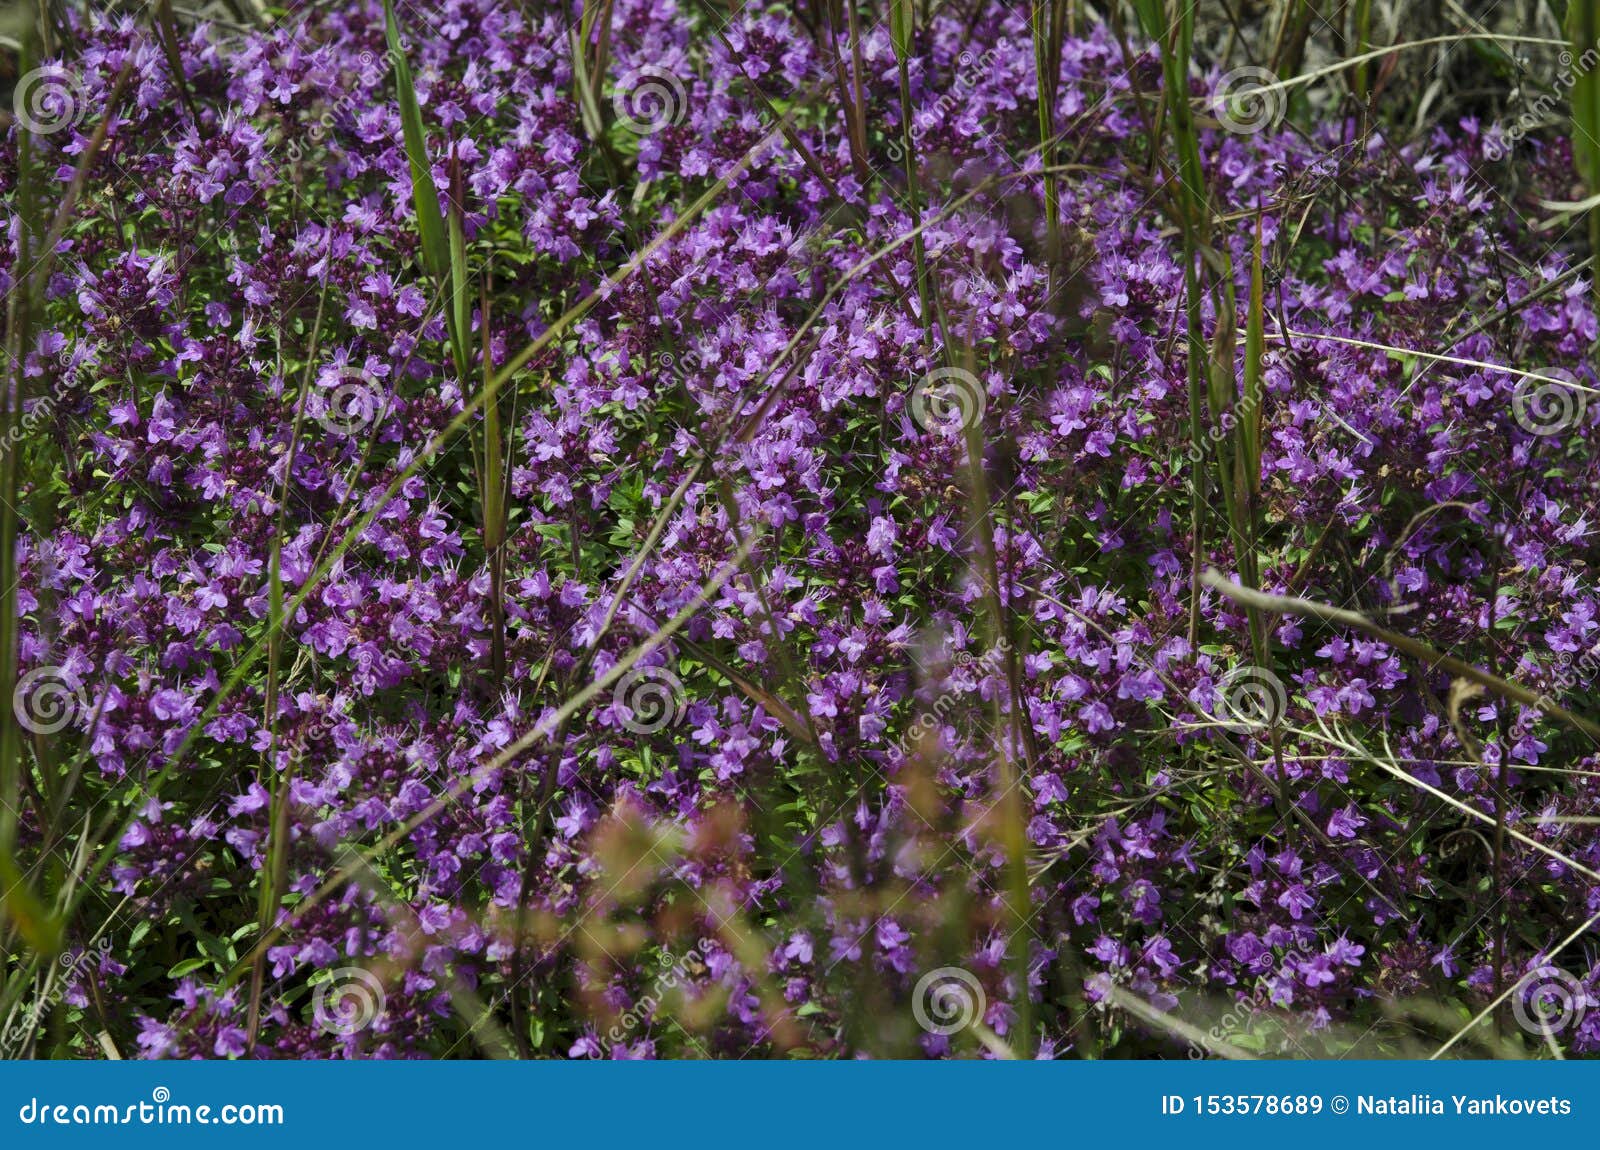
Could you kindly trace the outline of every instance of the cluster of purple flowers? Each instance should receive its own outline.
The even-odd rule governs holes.
[[[1059,235],[1048,241],[1028,13],[996,2],[933,11],[906,62],[915,131],[901,132],[900,71],[887,26],[837,36],[811,3],[720,11],[664,0],[609,4],[604,76],[575,67],[573,21],[499,0],[439,0],[398,6],[438,187],[473,267],[470,376],[461,378],[422,249],[382,4],[353,0],[256,29],[186,25],[173,49],[129,16],[82,23],[67,68],[83,115],[32,141],[62,185],[107,123],[24,370],[50,411],[24,450],[36,508],[19,541],[19,716],[73,773],[78,823],[128,813],[69,929],[68,1047],[155,1057],[451,1057],[495,1050],[566,1057],[1185,1054],[1165,1015],[1205,1032],[1240,1002],[1252,1024],[1227,1040],[1284,1055],[1394,1052],[1504,998],[1502,1031],[1560,976],[1562,1046],[1600,1050],[1593,916],[1600,918],[1599,754],[1586,734],[1355,631],[1294,613],[1269,618],[1272,668],[1254,667],[1244,608],[1192,581],[1196,568],[1241,569],[1226,530],[1194,552],[1182,243],[1162,193],[1158,56],[1096,26],[1065,42],[1055,118]],[[1598,333],[1580,242],[1534,228],[1538,199],[1570,199],[1566,147],[1524,141],[1512,160],[1470,119],[1407,142],[1355,118],[1243,133],[1198,114],[1218,252],[1237,278],[1240,332],[1258,229],[1266,277],[1260,588],[1342,606],[1582,712],[1599,637],[1589,503],[1599,482],[1586,356]],[[498,397],[508,514],[496,547],[481,502],[487,377],[541,340]],[[73,873],[75,836],[51,833],[50,783],[19,812],[21,858],[40,875]],[[963,974],[964,1027],[921,1025],[927,974]],[[919,381],[953,365],[967,382],[954,422],[917,405]],[[1241,672],[1256,674],[1271,715],[1229,715]],[[916,219],[902,161],[909,137],[919,178]],[[291,609],[273,640],[273,571]],[[13,225],[0,282],[20,279]],[[41,718],[45,676],[67,714]],[[0,191],[15,194],[13,126]]]

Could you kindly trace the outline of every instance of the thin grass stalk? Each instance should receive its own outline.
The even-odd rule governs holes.
[[[427,212],[418,210],[417,225],[434,279],[447,287],[446,319],[452,362],[463,389],[471,372],[470,342],[473,280],[465,236],[466,192],[460,156],[453,151],[449,160],[448,213],[445,219],[445,252],[442,264],[429,236],[434,227]],[[496,691],[502,686],[506,668],[503,599],[503,556],[500,552],[505,524],[499,396],[485,402],[482,442],[472,442],[474,465],[478,480],[482,535],[491,582],[491,659]],[[419,106],[402,57],[395,66],[407,147],[412,172],[414,198],[425,196],[437,215],[437,197],[429,174],[425,180],[417,174],[430,172]],[[480,279],[478,286],[485,391],[492,380],[487,285]],[[390,0],[385,1],[392,47],[399,58],[398,33]],[[585,46],[596,8],[588,6],[581,21]],[[595,67],[603,68],[606,36],[603,32]],[[608,31],[610,6],[608,0],[600,16]],[[596,86],[601,76],[597,72],[591,78]]]
[[[614,0],[600,0],[600,4],[584,3],[582,35],[585,47],[594,39],[594,61],[588,70],[591,99],[598,106],[609,62],[612,16]],[[598,26],[598,36],[594,34]]]
[[[0,623],[0,700],[9,705],[15,691],[20,628],[17,568],[18,509],[21,486],[21,423],[28,392],[25,364],[32,341],[33,314],[43,299],[43,283],[33,265],[33,241],[43,235],[43,192],[33,150],[32,133],[19,121],[16,195],[18,207],[18,270],[26,269],[8,297],[6,340],[13,373],[5,382],[0,405],[0,428],[9,447],[0,463]],[[0,938],[0,957],[9,957],[8,935],[12,926],[35,954],[52,958],[61,945],[61,923],[36,896],[18,851],[20,806],[28,769],[20,724],[9,719],[0,725],[0,791],[5,807],[0,813],[0,913],[6,918],[7,930]],[[24,73],[34,65],[39,30],[33,27],[24,38],[19,66]]]
[[[1198,657],[1200,596],[1199,579],[1205,559],[1205,471],[1199,463],[1206,453],[1201,411],[1204,400],[1207,354],[1202,324],[1199,258],[1207,226],[1209,207],[1188,93],[1188,80],[1193,38],[1193,7],[1184,0],[1176,0],[1164,8],[1162,0],[1138,0],[1138,11],[1146,32],[1160,43],[1164,76],[1163,101],[1177,154],[1177,212],[1183,239],[1190,451],[1196,465],[1191,468],[1191,532],[1193,543],[1188,639],[1192,656]],[[1174,17],[1173,6],[1181,10]]]
[[[1355,0],[1351,10],[1352,37],[1354,53],[1357,57],[1363,56],[1371,49],[1371,0]],[[1370,94],[1370,69],[1368,63],[1364,61],[1355,68],[1351,80],[1351,88],[1364,109]]]
[[[502,441],[500,399],[485,404],[482,459],[484,467],[481,482],[482,527],[486,561],[490,576],[491,658],[496,690],[503,689],[506,672],[505,560],[504,547],[509,496],[505,478],[509,471],[505,464],[507,447]],[[493,378],[493,362],[490,293],[486,275],[480,282],[480,318],[483,383],[486,390]]]
[[[1233,549],[1243,585],[1260,589],[1258,549],[1262,406],[1264,395],[1265,305],[1261,215],[1257,215],[1253,237],[1246,317],[1245,348],[1241,391],[1232,397],[1231,423],[1227,452],[1219,440],[1219,455],[1227,459],[1219,472],[1221,489],[1225,492]],[[1276,804],[1287,837],[1292,841],[1296,832],[1289,798],[1285,791],[1281,727],[1284,715],[1269,713],[1267,727],[1276,773],[1272,780]],[[1258,605],[1245,605],[1253,665],[1272,675],[1276,663],[1269,644],[1266,614]],[[1231,270],[1226,277],[1225,305],[1228,329],[1232,329],[1235,304]],[[1215,363],[1217,375],[1225,377],[1231,389],[1234,369],[1231,345],[1226,360]]]
[[[450,285],[450,303],[445,312],[450,345],[457,375],[464,387],[468,371],[466,314],[470,308],[462,216],[463,211],[459,156],[451,156],[450,218],[448,226],[440,209],[427,146],[427,136],[392,0],[384,0],[386,34],[392,59],[405,148],[412,182],[412,198],[424,267],[435,282]]]
[[[1277,614],[1306,615],[1360,631],[1398,650],[1431,669],[1443,671],[1481,686],[1502,697],[1539,710],[1551,718],[1567,724],[1600,741],[1600,723],[1585,718],[1552,701],[1549,697],[1440,651],[1428,644],[1378,625],[1360,613],[1301,598],[1274,595],[1237,585],[1216,571],[1208,570],[1203,577],[1203,583],[1241,605],[1254,605]]]
[[[1575,166],[1590,196],[1600,195],[1600,77],[1595,69],[1578,65],[1573,68],[1574,74],[1571,93],[1572,149]],[[1600,0],[1571,0],[1567,13],[1567,30],[1572,59],[1578,61],[1600,45]],[[1591,207],[1587,213],[1588,230],[1591,252],[1591,279],[1595,294],[1596,307],[1600,309],[1600,211]]]
[[[825,54],[832,59],[834,84],[839,97],[856,178],[864,185],[871,181],[872,166],[867,154],[863,103],[861,97],[859,77],[847,77],[845,58],[838,44],[839,27],[843,21],[843,7],[838,0],[826,0],[822,6],[827,42]],[[853,28],[855,15],[851,12],[846,28]],[[852,54],[852,59],[859,60],[859,53],[856,49]]]
[[[465,190],[459,155],[452,154],[450,164],[450,194],[448,223],[449,278],[451,305],[447,313],[452,317],[449,327],[449,341],[458,378],[464,390],[470,371],[469,341],[470,337],[472,294],[470,288],[472,278],[467,257],[464,227],[465,207]]]
[[[590,81],[586,47],[581,30],[574,27],[568,37],[574,99],[578,106],[581,122],[586,134],[590,140],[609,148],[603,115],[601,111],[595,86]]]
[[[170,0],[156,0],[153,9],[153,24],[166,59],[169,72],[181,102],[197,129],[201,130],[201,123],[182,64],[178,31]]]
[[[1265,309],[1261,219],[1257,218],[1252,248],[1242,384],[1231,429],[1233,476],[1224,478],[1233,492],[1231,503],[1237,553],[1241,576],[1251,588],[1260,586],[1257,546],[1261,458],[1260,442],[1264,383]],[[1259,666],[1268,667],[1269,657],[1261,611],[1247,607],[1253,649]]]
[[[854,150],[869,172],[873,169],[868,152],[866,118],[867,101],[864,89],[865,66],[862,55],[862,37],[855,0],[845,0],[843,6],[845,10],[851,50],[851,71],[853,106],[855,110],[854,125],[855,133]]]
[[[1048,248],[1052,264],[1059,251],[1059,208],[1056,177],[1051,170],[1054,163],[1054,111],[1058,88],[1060,31],[1056,24],[1057,10],[1055,0],[1032,0],[1030,7],[1030,26],[1032,34],[1036,75],[1036,91],[1041,159],[1044,170],[1044,189]]]
[[[1304,58],[1305,47],[1310,35],[1313,17],[1321,19],[1317,9],[1319,0],[1293,0],[1285,6],[1270,64],[1271,70],[1283,77],[1296,75]]]
[[[441,281],[445,279],[449,264],[448,240],[429,161],[425,134],[413,78],[405,55],[401,33],[392,0],[383,0],[386,36],[393,63],[404,143],[412,182],[412,195],[424,265],[432,276]]]
[[[915,20],[913,0],[891,0],[891,30],[898,67],[904,171],[913,224],[920,222],[922,201],[916,150],[909,71],[909,57],[914,44]],[[927,346],[932,347],[932,322],[928,272],[924,239],[920,232],[915,235],[913,246],[919,301],[919,310]],[[1047,181],[1054,178],[1047,174]]]
[[[1015,1005],[1018,1015],[1015,1051],[1020,1058],[1030,1058],[1033,1047],[1033,1013],[1030,992],[1030,960],[1031,880],[1028,869],[1027,814],[1023,807],[1022,778],[1015,758],[1029,745],[1023,731],[1027,716],[1013,680],[1006,715],[1001,715],[999,694],[994,701],[996,734],[1008,727],[1010,733],[998,739],[999,831],[1006,862],[1006,904],[1009,923],[1007,953],[1017,991]],[[987,648],[993,650],[1011,634],[994,540],[995,523],[985,467],[983,419],[963,420],[969,480],[970,518],[978,540],[988,617]]]
[[[289,794],[295,778],[292,759],[281,773],[275,769],[278,752],[278,715],[281,679],[282,643],[285,624],[281,550],[288,531],[287,511],[292,495],[294,469],[304,424],[306,399],[309,394],[325,315],[332,258],[330,234],[317,310],[308,345],[280,490],[277,520],[269,551],[269,625],[265,696],[265,723],[269,733],[266,782],[271,795],[266,858],[261,874],[258,902],[258,934],[265,934],[275,918],[286,891],[290,845]],[[259,1031],[260,1005],[265,985],[265,955],[252,968],[251,993],[247,1017],[247,1048],[254,1048]]]

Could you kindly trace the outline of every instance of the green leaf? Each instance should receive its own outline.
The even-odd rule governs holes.
[[[1258,494],[1260,487],[1262,406],[1264,395],[1262,362],[1265,348],[1263,268],[1261,222],[1258,217],[1253,245],[1246,330],[1242,409],[1236,428],[1239,456],[1246,495]]]
[[[393,61],[405,146],[412,178],[414,210],[428,272],[442,283],[449,271],[449,252],[444,223],[428,157],[425,134],[413,78],[404,54],[397,20],[391,0],[384,0],[387,40]]]
[[[466,345],[471,326],[470,319],[471,302],[462,215],[464,208],[457,198],[460,190],[459,186],[452,188],[452,199],[448,230],[448,259],[451,288],[452,305],[448,314],[448,326],[453,356],[459,377],[465,385],[469,367]]]
[[[47,958],[53,957],[59,952],[61,944],[61,924],[36,897],[12,858],[5,854],[0,854],[0,884],[4,889],[4,910],[6,918],[15,923],[21,936],[36,953]]]
[[[1160,41],[1165,31],[1165,23],[1162,0],[1135,0],[1135,6],[1141,26],[1147,37]]]
[[[1600,77],[1594,67],[1583,67],[1584,54],[1593,50],[1600,38],[1600,0],[1572,0],[1567,13],[1567,34],[1571,45],[1573,80],[1571,94],[1572,122],[1572,150],[1577,170],[1593,192],[1600,174],[1600,92]]]
[[[915,15],[912,0],[891,0],[890,27],[892,41],[897,57],[903,60],[909,58],[914,31]]]

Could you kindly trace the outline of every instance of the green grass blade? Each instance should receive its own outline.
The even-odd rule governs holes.
[[[1591,196],[1600,190],[1600,76],[1595,68],[1575,67],[1571,93],[1571,145],[1576,168]],[[1574,61],[1583,59],[1600,41],[1600,0],[1572,0],[1567,11],[1567,33]],[[1600,267],[1600,212],[1590,210],[1589,215],[1590,254],[1595,267]],[[1597,301],[1600,301],[1600,275],[1592,275]]]
[[[1366,54],[1371,49],[1371,0],[1355,0],[1352,11],[1353,37],[1354,41],[1352,54],[1359,57]],[[1369,92],[1370,65],[1364,62],[1356,66],[1351,79],[1351,87],[1360,103],[1365,106]]]
[[[914,26],[914,6],[912,0],[891,0],[891,18],[890,23],[891,39],[896,53],[903,58],[909,56]]]
[[[1245,480],[1240,486],[1241,493],[1253,500],[1260,490],[1262,404],[1263,393],[1264,299],[1261,224],[1258,217],[1253,247],[1248,305],[1241,409],[1235,431],[1240,471]]]
[[[16,268],[27,269],[7,300],[6,342],[11,375],[0,398],[0,429],[10,443],[18,440],[29,381],[24,368],[27,348],[31,345],[34,311],[44,296],[37,270],[32,267],[33,245],[44,239],[44,189],[33,151],[32,133],[19,125],[16,180],[17,215],[20,222]],[[52,957],[60,948],[61,926],[38,899],[26,877],[18,849],[23,776],[29,769],[20,724],[9,714],[0,725],[0,836],[0,920],[15,927],[25,943],[41,956]],[[20,632],[18,604],[17,549],[21,495],[20,452],[12,450],[0,462],[0,598],[0,700],[10,707],[15,685]],[[24,71],[32,67],[38,31],[32,29],[21,44],[20,65]]]
[[[412,178],[414,210],[428,272],[441,282],[447,276],[450,258],[444,222],[428,157],[425,134],[413,78],[404,53],[398,23],[391,0],[384,0],[387,42],[393,61],[405,146]]]
[[[459,159],[453,159],[451,167],[451,196],[448,223],[448,259],[451,299],[448,328],[454,361],[459,378],[465,383],[469,369],[468,342],[471,326],[471,297],[464,228],[464,185],[461,175]]]
[[[1235,421],[1232,429],[1234,474],[1231,510],[1234,517],[1239,573],[1247,585],[1258,588],[1260,580],[1257,553],[1258,503],[1261,464],[1260,449],[1261,410],[1263,393],[1264,303],[1261,221],[1258,215],[1253,243],[1246,323],[1242,392],[1235,410]],[[1254,659],[1259,666],[1270,667],[1266,624],[1260,610],[1247,607]]]

